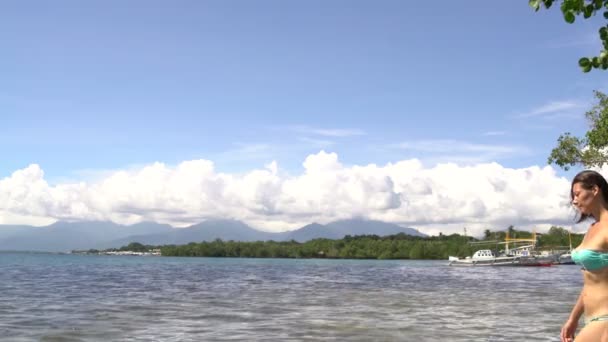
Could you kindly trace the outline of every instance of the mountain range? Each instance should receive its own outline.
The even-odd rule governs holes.
[[[402,227],[395,224],[378,221],[356,219],[336,221],[324,225],[313,223],[292,231],[273,233],[255,229],[240,221],[214,219],[184,228],[175,228],[169,225],[147,222],[131,225],[121,225],[107,221],[73,222],[59,221],[48,226],[41,227],[10,225],[0,225],[0,250],[65,252],[75,250],[116,248],[127,245],[133,241],[148,245],[185,244],[192,242],[212,241],[216,239],[240,241],[287,241],[292,240],[303,242],[317,238],[340,239],[347,235],[356,235],[373,234],[381,236],[402,233],[415,236],[426,236],[415,229]]]

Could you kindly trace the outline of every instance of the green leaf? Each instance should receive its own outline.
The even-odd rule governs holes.
[[[551,164],[555,163],[563,168],[568,169],[569,166],[573,166],[581,162],[581,154],[582,146],[584,146],[584,142],[569,133],[564,133],[559,137],[557,146],[552,150],[548,159],[548,163]]]
[[[546,9],[549,9],[551,6],[553,2],[553,0],[543,0],[544,4]]]
[[[540,7],[540,0],[529,0],[529,6],[531,7],[536,11],[538,11]]]
[[[589,10],[589,9],[587,6],[584,11],[584,14],[583,15],[585,19],[586,19],[590,18],[593,13],[593,9]]]
[[[569,11],[564,13],[564,18],[566,22],[571,24],[574,23],[575,19],[575,16],[572,11]]]
[[[600,27],[599,34],[601,39],[604,40],[608,39],[608,29],[606,27],[602,27],[601,29]]]
[[[579,59],[579,66],[584,68],[585,67],[591,64],[590,60],[588,58],[584,57],[584,58]]]
[[[594,5],[593,3],[595,10],[600,10],[603,5],[603,0],[594,0]]]
[[[603,14],[604,18],[607,19],[608,19],[608,11],[605,11]]]
[[[598,57],[593,57],[591,61],[592,62],[592,66],[595,68],[599,68],[601,64],[601,63]]]
[[[590,65],[586,65],[585,67],[582,67],[582,71],[586,73],[590,71],[592,68],[591,64],[588,64]]]

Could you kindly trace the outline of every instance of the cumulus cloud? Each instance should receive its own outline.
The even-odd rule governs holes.
[[[281,171],[276,161],[245,173],[233,174],[215,171],[214,162],[207,160],[185,161],[175,166],[155,163],[138,168],[114,172],[94,181],[50,185],[45,179],[43,169],[35,163],[0,180],[0,223],[30,223],[38,220],[46,223],[50,220],[109,220],[124,224],[152,221],[180,226],[192,224],[211,218],[228,218],[241,220],[257,228],[275,231],[294,229],[312,222],[324,223],[356,217],[385,221],[416,228],[431,234],[461,232],[465,226],[471,234],[480,234],[485,229],[503,229],[512,224],[518,227],[546,229],[551,225],[571,225],[573,214],[568,206],[569,180],[557,176],[553,167],[506,168],[496,163],[487,163],[470,166],[446,163],[427,168],[416,158],[383,165],[343,165],[336,154],[321,151],[305,157],[301,174],[291,175]]]

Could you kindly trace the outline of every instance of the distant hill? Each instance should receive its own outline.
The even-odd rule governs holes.
[[[21,234],[29,230],[34,230],[40,228],[24,225],[0,225],[0,240],[5,239],[14,235]]]
[[[284,233],[270,233],[254,229],[242,222],[234,220],[215,220],[210,220],[185,228],[175,228],[170,231],[160,234],[138,235],[134,235],[112,241],[113,246],[124,246],[131,242],[137,242],[150,245],[175,244],[186,244],[192,242],[212,241],[218,239],[226,241],[232,240],[237,241],[251,241],[282,240]]]
[[[391,235],[402,233],[415,236],[427,236],[412,228],[406,228],[390,223],[380,221],[355,219],[337,221],[324,225],[314,223],[288,233],[287,240],[294,240],[299,242],[303,242],[317,238],[340,239],[347,235],[376,235],[380,236]]]
[[[317,238],[338,239],[343,237],[338,233],[328,230],[326,226],[316,223],[312,223],[301,228],[288,232],[285,240],[294,240],[300,242],[304,242]]]
[[[428,235],[419,232],[419,231],[413,228],[405,228],[395,224],[380,221],[356,219],[336,221],[326,225],[329,230],[336,231],[343,235],[358,235],[373,234],[381,236],[403,233],[410,235],[419,236],[423,237]]]
[[[17,226],[0,225],[0,250],[59,251],[64,252],[77,249],[101,249],[125,246],[132,242],[153,245],[178,244],[186,244],[192,242],[212,241],[216,239],[240,241],[264,241],[269,240],[280,241],[293,240],[303,242],[317,238],[341,239],[346,235],[364,235],[373,234],[381,236],[402,233],[410,235],[421,236],[426,236],[413,228],[404,228],[394,224],[378,221],[362,220],[358,219],[337,221],[324,225],[313,223],[292,231],[280,233],[274,233],[257,230],[240,221],[215,219],[206,221],[186,228],[174,228],[168,225],[146,222],[128,226],[103,221],[85,222],[58,222],[45,227]]]
[[[35,227],[23,226],[6,237],[0,232],[0,250],[53,251],[69,251],[75,249],[106,248],[115,247],[109,242],[115,239],[140,234],[151,234],[171,231],[175,229],[168,225],[153,223],[144,223],[128,226],[120,225],[110,222],[99,221],[83,222],[59,222],[43,227]],[[0,225],[0,231],[4,230],[5,226]]]

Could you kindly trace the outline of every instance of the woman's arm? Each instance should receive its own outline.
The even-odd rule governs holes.
[[[579,296],[577,301],[572,310],[568,319],[562,328],[560,337],[561,337],[562,342],[574,341],[574,335],[578,326],[578,322],[584,311],[583,296],[584,298],[584,287]]]
[[[581,289],[581,294],[580,294],[576,303],[573,308],[569,317],[569,321],[570,320],[578,322],[584,311],[583,297],[584,293],[584,287],[582,291]]]

